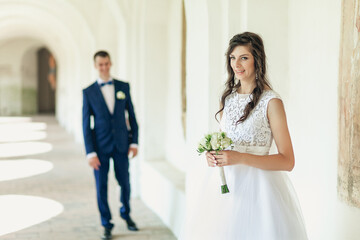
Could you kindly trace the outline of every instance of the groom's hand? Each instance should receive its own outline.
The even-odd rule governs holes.
[[[99,160],[97,156],[95,156],[88,159],[88,161],[89,165],[95,169],[95,170],[99,170],[100,165],[101,165]]]
[[[132,158],[136,157],[136,156],[138,152],[138,151],[137,147],[129,147],[128,153],[128,157],[129,155],[131,159]]]

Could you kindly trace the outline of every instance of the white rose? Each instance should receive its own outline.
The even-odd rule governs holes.
[[[212,137],[210,143],[213,150],[218,150],[220,146],[220,142],[218,138],[218,134],[214,133],[213,135],[212,133]]]
[[[221,145],[223,149],[224,149],[228,148],[231,144],[231,139],[230,138],[226,138],[221,140]]]

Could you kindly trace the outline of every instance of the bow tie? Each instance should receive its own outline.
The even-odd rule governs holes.
[[[110,81],[106,82],[100,83],[100,87],[102,87],[106,85],[112,85],[113,83],[113,81]]]

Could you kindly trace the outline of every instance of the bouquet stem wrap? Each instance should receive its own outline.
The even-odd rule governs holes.
[[[222,194],[229,193],[229,190],[227,185],[225,176],[224,169],[223,167],[219,167],[219,171],[222,185],[221,183],[221,190]]]
[[[232,141],[231,139],[227,137],[225,132],[216,132],[214,133],[205,135],[201,140],[199,143],[197,150],[198,153],[201,154],[207,151],[209,152],[212,151],[216,151],[217,154],[219,150],[220,151],[223,151],[229,148],[233,142]],[[222,194],[229,193],[229,190],[226,181],[226,179],[223,167],[219,167],[219,171],[222,185],[221,186],[221,190]]]

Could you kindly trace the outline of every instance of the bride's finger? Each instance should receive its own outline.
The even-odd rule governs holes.
[[[216,159],[215,155],[209,154],[208,158],[209,156],[209,159],[216,160]]]
[[[211,154],[216,155],[222,155],[221,151],[218,152],[214,151],[210,151]]]
[[[208,162],[208,166],[211,167],[215,167],[216,165],[216,163],[209,161]]]
[[[216,162],[216,158],[215,160],[212,156],[208,156],[207,159],[207,161],[213,163],[211,164],[216,164],[217,160]]]
[[[213,164],[217,164],[218,161],[216,160],[210,159],[207,161]]]

